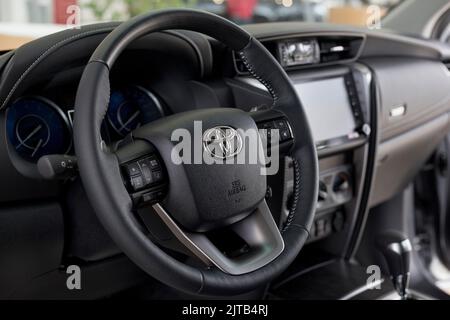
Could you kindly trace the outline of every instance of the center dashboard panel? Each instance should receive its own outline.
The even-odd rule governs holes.
[[[320,177],[316,214],[308,242],[313,246],[318,245],[337,255],[343,254],[349,244],[352,231],[356,224],[360,213],[360,206],[364,193],[368,191],[365,187],[369,172],[367,160],[372,149],[373,137],[372,117],[377,115],[373,113],[372,72],[364,65],[355,61],[365,39],[362,37],[314,36],[272,39],[262,42],[287,72],[301,101],[311,127],[319,157]],[[265,109],[271,102],[258,94],[267,93],[267,89],[257,81],[250,77],[242,66],[239,58],[233,55],[234,65],[238,76],[229,82],[238,104],[248,104],[248,91],[254,92],[253,110]],[[285,186],[283,192],[282,211],[287,220],[292,204],[294,179],[291,161],[287,160],[285,164]],[[332,61],[341,63],[332,65]]]
[[[323,239],[331,243],[341,243],[341,247],[335,252],[341,252],[344,241],[335,242],[337,238],[344,238],[354,226],[363,189],[367,167],[364,160],[369,152],[369,141],[372,129],[370,104],[371,100],[370,86],[371,72],[361,64],[353,66],[326,70],[321,74],[311,74],[303,72],[291,72],[291,78],[308,117],[316,144],[320,166],[319,192],[316,217],[311,232],[309,242],[315,242]]]
[[[395,35],[375,36],[371,34],[366,37],[329,35],[325,32],[314,34],[305,33],[301,36],[290,30],[282,37],[264,29],[262,42],[289,75],[307,114],[315,140],[320,163],[320,186],[316,216],[310,236],[309,242],[338,255],[345,251],[350,257],[358,243],[358,231],[362,228],[369,209],[401,192],[413,179],[448,130],[450,73],[441,60],[444,53],[414,39],[399,38]],[[261,93],[267,92],[265,87],[249,77],[239,58],[233,55],[237,76],[230,84],[239,104],[245,105],[248,98],[241,98],[250,91],[255,92],[254,108],[266,108],[270,103]],[[293,164],[287,163],[286,170],[287,180],[284,213],[288,217],[292,196],[293,177],[289,175]],[[259,30],[256,25],[252,30]]]

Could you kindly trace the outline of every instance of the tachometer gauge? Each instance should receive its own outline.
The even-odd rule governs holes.
[[[13,149],[22,157],[27,160],[35,162],[44,155],[55,154],[65,154],[70,150],[72,143],[72,139],[71,130],[66,116],[59,107],[52,102],[42,97],[26,97],[18,100],[9,107],[7,115],[7,135]]]
[[[107,120],[108,124],[119,136],[123,137],[135,129],[144,124],[157,120],[163,116],[163,111],[160,103],[156,96],[149,91],[139,86],[130,86],[117,90],[113,91],[110,98],[109,108],[107,114]]]

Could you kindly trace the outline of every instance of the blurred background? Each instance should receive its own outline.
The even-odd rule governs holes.
[[[203,9],[220,15],[240,24],[283,21],[323,22],[358,25],[365,26],[369,15],[373,14],[373,10],[379,10],[381,17],[403,0],[0,0],[0,50],[4,50],[14,48],[35,38],[58,31],[74,24],[86,24],[101,21],[124,20],[141,13],[162,8],[185,7]],[[374,9],[373,5],[379,6]]]

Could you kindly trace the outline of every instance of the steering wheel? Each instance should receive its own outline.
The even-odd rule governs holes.
[[[101,223],[119,247],[130,259],[151,276],[170,286],[189,293],[225,296],[247,292],[267,284],[287,268],[297,256],[308,237],[314,215],[318,189],[318,163],[315,145],[305,113],[290,79],[270,53],[253,37],[234,23],[212,14],[194,10],[162,10],[138,16],[120,25],[106,37],[94,52],[83,73],[76,96],[74,125],[74,140],[81,178],[89,199]],[[249,114],[236,108],[204,109],[175,114],[138,128],[123,141],[118,149],[110,149],[102,139],[101,125],[108,107],[110,92],[110,71],[118,57],[131,42],[145,35],[169,29],[183,29],[203,33],[220,41],[238,54],[251,74],[266,86],[273,99],[273,106],[268,110]],[[260,173],[265,164],[250,162],[244,164],[174,163],[173,152],[176,145],[173,139],[173,132],[180,129],[193,135],[193,152],[199,143],[211,157],[229,160],[235,157],[247,141],[240,133],[259,128],[279,129],[281,141],[279,145],[280,157],[291,156],[294,166],[294,200],[286,222],[281,228],[275,222],[266,202],[267,177]],[[220,243],[232,242],[225,231],[233,233],[242,244],[237,252],[225,252]],[[175,248],[197,259],[200,263],[188,263],[163,247]],[[168,233],[177,245],[161,245]],[[199,136],[195,131],[200,120],[204,131]],[[159,230],[150,230],[153,224],[161,224]],[[258,145],[264,140],[258,135]]]

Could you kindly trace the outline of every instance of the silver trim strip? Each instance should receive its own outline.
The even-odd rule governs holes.
[[[152,206],[155,211],[162,220],[179,241],[190,251],[204,263],[208,266],[212,266],[212,262],[206,254],[181,230],[175,222],[159,203]]]
[[[391,108],[391,109],[389,114],[391,118],[396,118],[404,116],[406,113],[407,109],[406,105],[401,105]]]

